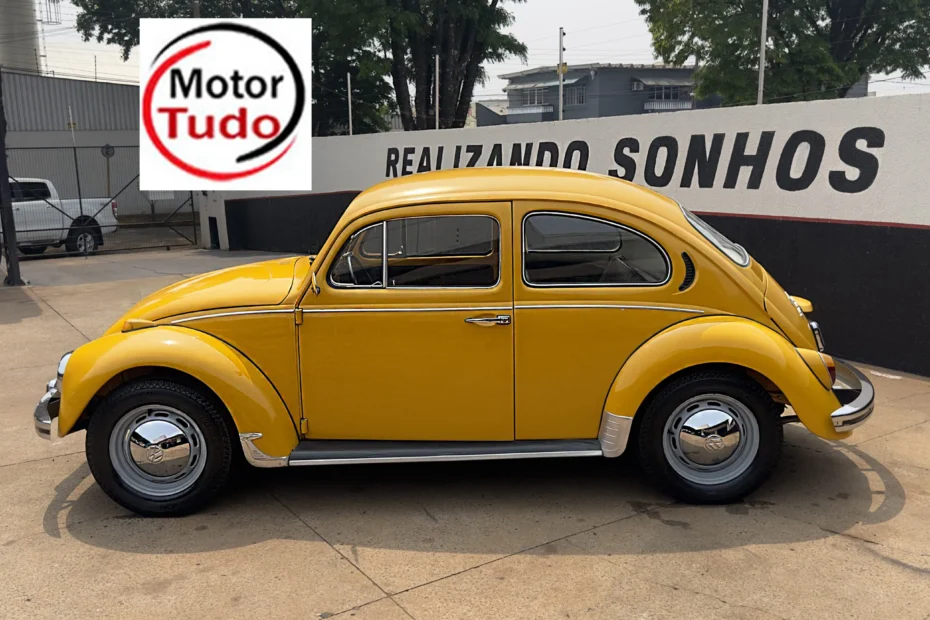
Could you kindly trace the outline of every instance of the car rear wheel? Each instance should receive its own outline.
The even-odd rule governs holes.
[[[188,386],[164,380],[141,380],[122,386],[107,396],[92,416],[87,428],[86,453],[89,466],[98,484],[113,500],[132,511],[147,516],[177,516],[195,511],[211,500],[225,486],[233,459],[232,434],[226,420],[213,399]]]
[[[677,499],[691,503],[727,503],[737,501],[759,487],[768,477],[780,457],[784,432],[778,414],[781,409],[760,385],[745,376],[725,371],[710,370],[692,373],[675,379],[658,392],[643,412],[638,437],[639,456],[644,469]]]
[[[81,223],[73,223],[70,229],[65,244],[66,250],[73,253],[90,254],[95,253],[102,244],[102,234],[98,225],[92,220],[88,220]]]

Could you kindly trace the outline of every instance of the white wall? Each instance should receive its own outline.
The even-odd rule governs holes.
[[[516,144],[522,152],[531,145],[530,165],[555,165],[576,168],[585,153],[589,171],[620,176],[653,187],[698,212],[869,222],[930,227],[930,95],[902,96],[726,108],[671,113],[469,129],[396,133],[316,139],[314,145],[313,193],[365,189],[390,177],[429,169],[509,164]],[[697,173],[689,182],[684,176],[689,148],[699,147],[693,136],[703,136],[708,150],[715,140],[722,140],[716,175],[704,174],[705,187],[700,187]],[[759,178],[753,184],[749,167],[739,168],[728,184],[728,172],[740,134],[745,134],[745,153],[754,154],[763,140],[772,140],[767,159],[758,165]],[[214,214],[223,218],[222,198],[274,195],[281,192],[244,192],[214,195]],[[549,155],[537,161],[541,147],[558,150],[558,161],[553,164]],[[667,161],[673,143],[679,152],[673,162]],[[822,160],[817,164],[817,145],[823,144]],[[570,163],[564,159],[569,148],[574,152]],[[661,172],[671,171],[667,183]]]

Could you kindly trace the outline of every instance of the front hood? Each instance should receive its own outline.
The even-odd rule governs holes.
[[[295,277],[295,264],[304,257],[288,257],[229,268],[204,274],[178,282],[153,293],[136,304],[111,329],[119,330],[127,319],[157,320],[193,312],[234,307],[275,305],[281,303],[287,296],[293,285]]]

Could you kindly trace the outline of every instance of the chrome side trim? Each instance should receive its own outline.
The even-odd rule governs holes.
[[[830,416],[836,431],[843,432],[855,429],[865,423],[874,411],[874,389],[871,383],[863,373],[850,364],[836,360],[837,383],[842,383],[854,389],[859,388],[859,395],[851,402],[834,411]]]
[[[248,311],[235,311],[209,314],[183,318],[171,321],[171,324],[180,324],[196,320],[234,316],[245,315],[274,314],[294,313],[295,309],[291,308],[289,309],[252,310]]]
[[[293,466],[338,465],[385,463],[434,462],[474,461],[548,458],[585,457],[602,456],[602,450],[576,450],[568,451],[484,454],[458,455],[427,455],[403,457],[368,457],[337,459],[312,459],[290,460],[288,465]]]
[[[250,465],[260,468],[271,468],[284,467],[288,465],[288,456],[274,457],[266,454],[254,445],[254,441],[262,437],[262,433],[240,433],[239,438],[246,459]]]
[[[609,458],[614,458],[623,454],[627,446],[629,437],[631,430],[633,418],[629,417],[612,414],[605,410],[602,415],[602,419],[598,437],[600,443],[603,456]]]
[[[666,311],[699,314],[704,314],[705,310],[687,308],[647,305],[600,304],[541,304],[539,305],[516,305],[514,309],[610,309],[633,310],[649,310]]]
[[[303,309],[304,313],[352,313],[375,312],[440,312],[463,311],[512,311],[512,306],[490,306],[486,307],[421,307],[383,308],[345,308]]]

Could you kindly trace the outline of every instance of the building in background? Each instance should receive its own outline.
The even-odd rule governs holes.
[[[665,112],[718,107],[722,101],[717,95],[698,100],[694,95],[694,66],[673,67],[662,64],[627,64],[593,63],[580,65],[569,65],[563,79],[563,118],[567,120]],[[485,126],[558,120],[559,79],[556,66],[544,66],[499,76],[509,82],[504,88],[507,98],[507,107],[501,111],[480,104],[476,115],[479,126]],[[847,97],[864,97],[868,90],[868,75],[847,92]]]
[[[172,213],[190,192],[141,192],[138,186],[139,164],[139,86],[61,78],[4,70],[2,74],[3,98],[7,123],[6,145],[11,176],[52,180],[62,199],[111,197],[119,193],[117,199],[121,217]]]

